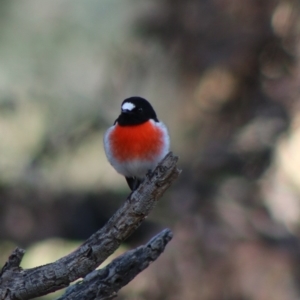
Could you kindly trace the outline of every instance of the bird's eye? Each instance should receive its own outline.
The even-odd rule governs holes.
[[[143,112],[143,108],[139,107],[138,110],[139,113]]]

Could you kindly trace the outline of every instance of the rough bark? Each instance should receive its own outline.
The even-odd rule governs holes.
[[[90,273],[80,282],[69,287],[64,295],[58,298],[57,300],[105,300],[114,298],[117,294],[117,291],[127,284],[137,275],[150,265],[150,263],[157,259],[164,250],[166,245],[172,238],[172,231],[166,229],[153,238],[145,245],[129,251],[120,256],[114,260],[104,268],[100,270],[96,270]]]
[[[50,293],[68,286],[70,283],[79,278],[84,277],[96,268],[110,255],[119,247],[120,243],[133,233],[154,207],[156,202],[163,194],[180,173],[176,165],[178,158],[171,153],[169,153],[153,172],[148,174],[143,184],[127,198],[125,202],[115,214],[111,218],[106,225],[95,233],[81,245],[78,249],[66,256],[52,263],[42,266],[30,269],[23,270],[19,267],[24,251],[17,248],[12,254],[0,273],[0,299],[11,300],[15,300],[20,299],[25,300],[30,299]]]

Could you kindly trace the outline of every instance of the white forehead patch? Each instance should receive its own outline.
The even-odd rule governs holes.
[[[133,103],[129,102],[125,102],[122,106],[122,111],[128,110],[129,111],[133,110],[135,107],[135,105]]]

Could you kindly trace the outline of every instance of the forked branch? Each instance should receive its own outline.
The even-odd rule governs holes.
[[[0,300],[15,300],[19,299],[26,300],[45,295],[68,286],[72,282],[77,279],[85,276],[97,268],[107,257],[113,253],[126,238],[134,232],[141,223],[149,214],[154,207],[156,202],[179,175],[180,171],[176,166],[178,158],[170,152],[151,174],[147,175],[145,181],[130,195],[119,209],[111,218],[106,225],[95,233],[88,239],[76,250],[64,257],[52,263],[38,267],[24,270],[19,267],[24,251],[18,248],[14,251],[1,271],[0,276]]]

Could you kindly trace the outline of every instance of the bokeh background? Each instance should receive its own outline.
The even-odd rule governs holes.
[[[147,221],[121,248],[117,254],[144,242],[163,228],[170,227],[174,232],[174,238],[160,258],[119,293],[119,299],[144,300],[283,300],[300,300],[300,197],[300,4],[298,0],[143,0],[59,0],[43,1],[35,0],[17,1],[5,0],[0,3],[0,259],[1,266],[16,245],[28,249],[22,266],[32,267],[52,261],[71,251],[103,225],[124,200],[129,191],[124,179],[107,164],[103,150],[102,139],[105,129],[113,123],[119,113],[121,101],[128,96],[139,95],[148,98],[170,130],[173,152],[180,156],[181,176],[165,195]],[[57,298],[55,294],[42,298],[48,300]]]

